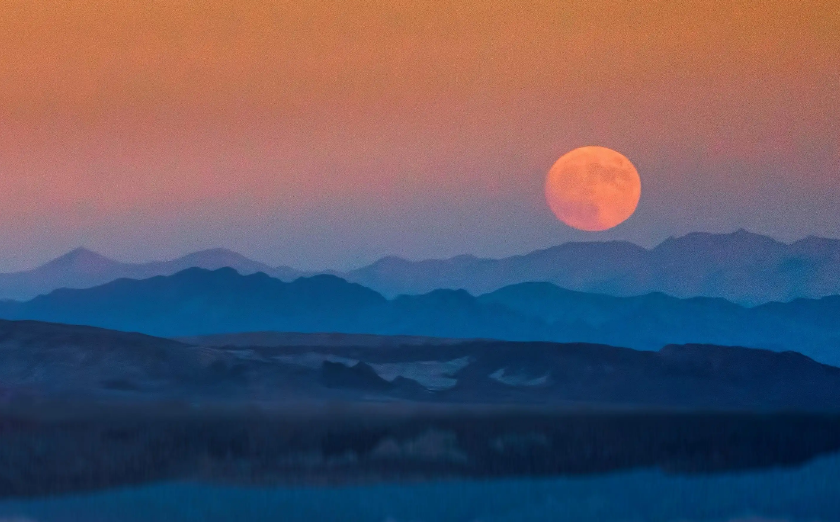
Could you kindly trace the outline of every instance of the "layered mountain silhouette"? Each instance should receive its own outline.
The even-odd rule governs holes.
[[[748,346],[778,351],[795,350],[827,364],[840,362],[840,296],[746,307],[718,298],[681,299],[658,293],[632,297],[619,297],[570,291],[548,283],[527,283],[514,285],[476,297],[463,290],[438,290],[422,295],[403,295],[390,300],[371,289],[326,274],[284,282],[262,273],[242,275],[229,267],[213,271],[194,268],[169,276],[159,276],[143,280],[122,279],[89,289],[62,289],[26,302],[0,302],[0,318],[19,320],[24,319],[93,326],[165,337],[177,337],[244,332],[328,332],[528,341],[585,342],[617,345],[655,351],[666,345],[691,343]]]
[[[650,250],[625,242],[589,242],[569,243],[523,255],[499,259],[483,259],[466,255],[443,260],[410,261],[389,256],[368,266],[347,272],[329,272],[349,281],[364,285],[388,297],[404,294],[423,294],[439,289],[464,289],[473,294],[481,294],[522,282],[551,282],[563,288],[620,296],[661,292],[678,297],[720,297],[743,304],[785,301],[800,297],[815,298],[840,293],[840,240],[811,237],[790,244],[782,243],[768,237],[741,230],[730,234],[695,233],[667,240]],[[310,274],[285,267],[272,267],[224,249],[205,250],[170,261],[135,264],[117,262],[85,249],[78,249],[36,269],[0,275],[0,299],[27,299],[61,288],[88,288],[121,278],[139,279],[172,274],[190,267],[212,269],[231,267],[243,274],[261,272],[286,281]]]
[[[244,274],[263,272],[282,279],[294,279],[302,274],[288,267],[272,267],[249,259],[233,251],[219,248],[197,252],[169,261],[160,261],[144,263],[126,263],[115,261],[85,248],[78,248],[37,268],[28,271],[0,274],[0,299],[28,299],[61,288],[89,288],[122,278],[144,279],[159,275],[170,275],[194,267],[203,268],[212,270],[225,267],[231,267]]]
[[[385,298],[373,291],[332,276],[315,276],[286,283],[260,272],[250,275],[241,275],[232,268],[224,268],[213,271],[191,267],[172,276],[158,276],[144,280],[122,279],[88,289],[61,289],[23,303],[11,301],[0,303],[0,316],[18,319],[35,319],[61,323],[90,325],[125,331],[134,331],[169,337],[216,333],[265,330],[298,331],[354,331],[366,333],[362,324],[365,312],[386,302]]]
[[[470,256],[460,256],[445,260],[409,261],[394,257],[385,258],[371,265],[340,275],[390,296],[401,294],[417,294],[443,288],[464,289],[475,294],[490,292],[508,285],[525,282],[550,282],[568,289],[622,296],[661,292],[678,297],[720,297],[743,304],[783,301],[801,297],[821,297],[840,293],[840,240],[809,237],[788,245],[768,237],[740,230],[729,234],[692,233],[682,237],[668,239],[651,250],[621,241],[569,243],[519,256],[497,259],[483,259]]]

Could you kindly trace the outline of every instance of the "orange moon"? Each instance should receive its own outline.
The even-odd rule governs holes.
[[[547,175],[545,190],[547,203],[559,220],[576,229],[587,231],[603,231],[614,227],[628,219],[636,210],[641,194],[641,180],[635,167],[625,156],[611,149],[597,146],[587,146],[572,150],[558,159]]]

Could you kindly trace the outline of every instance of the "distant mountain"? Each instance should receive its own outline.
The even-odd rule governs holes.
[[[141,263],[124,263],[112,260],[99,254],[83,248],[79,248],[41,266],[28,271],[0,274],[0,299],[24,300],[62,288],[89,288],[122,278],[144,279],[160,275],[169,275],[194,267],[213,270],[225,267],[233,268],[243,275],[262,272],[288,281],[303,275],[290,267],[272,267],[249,259],[235,252],[219,248],[200,251],[169,261]]]
[[[169,399],[240,401],[275,399],[409,400],[464,404],[531,404],[675,408],[699,408],[707,410],[840,410],[840,368],[820,364],[800,354],[707,345],[669,345],[654,353],[603,345],[477,341],[436,345],[296,347],[237,349],[206,348],[153,337],[94,328],[25,321],[0,321],[0,402],[26,396],[37,398],[109,397],[120,400]]]
[[[260,273],[244,276],[229,268],[212,271],[194,268],[172,275],[140,280],[122,279],[89,289],[62,289],[26,302],[0,302],[0,319],[27,319],[94,326],[166,337],[180,337],[248,332],[328,332],[472,339],[601,343],[655,351],[666,345],[691,343],[747,346],[778,351],[795,350],[822,362],[840,365],[840,296],[746,307],[718,298],[681,299],[658,293],[632,297],[619,297],[570,291],[548,283],[524,283],[475,297],[463,290],[438,290],[418,296],[405,295],[389,300],[369,288],[325,274],[287,283]],[[289,343],[280,339],[276,345]]]
[[[649,250],[630,243],[617,241],[569,243],[523,255],[500,259],[483,259],[470,256],[460,256],[445,260],[409,261],[394,257],[387,257],[369,266],[338,275],[390,296],[402,294],[420,294],[443,288],[464,289],[474,294],[490,292],[508,285],[525,282],[550,282],[568,289],[622,296],[661,292],[678,297],[720,297],[743,304],[756,304],[773,301],[784,301],[800,297],[816,298],[840,293],[840,240],[810,237],[791,244],[782,243],[768,237],[741,230],[728,234],[693,233],[682,237],[669,239]]]
[[[626,346],[641,349],[655,350],[666,344],[700,343],[757,347],[779,351],[793,350],[827,362],[840,364],[840,296],[830,296],[818,299],[800,299],[786,303],[769,303],[753,307],[744,307],[719,298],[699,298],[681,299],[658,293],[632,297],[619,297],[578,292],[562,289],[550,283],[524,283],[510,286],[476,298],[479,302],[496,304],[522,315],[542,319],[548,326],[550,340],[565,342],[593,342]]]
[[[324,272],[373,289],[387,297],[405,294],[423,294],[442,289],[463,289],[475,295],[494,291],[506,286],[527,282],[548,282],[573,290],[619,296],[631,296],[660,292],[677,297],[718,297],[748,305],[840,294],[840,240],[811,237],[787,245],[768,237],[740,230],[730,234],[693,233],[679,238],[670,238],[651,250],[621,241],[568,243],[527,254],[500,259],[486,259],[465,255],[442,260],[410,261],[395,257],[386,257],[368,266],[347,272],[333,271]],[[261,272],[285,281],[314,274],[283,266],[271,267],[225,249],[214,249],[198,252],[170,261],[142,263],[120,263],[85,249],[78,249],[30,271],[0,274],[0,299],[24,300],[62,288],[89,288],[122,278],[143,279],[161,275],[171,275],[188,268],[216,269],[229,266],[244,275]]]
[[[121,279],[89,289],[61,289],[24,303],[8,302],[0,303],[0,316],[18,319],[34,319],[71,324],[83,324],[125,331],[135,331],[166,337],[263,330],[320,331],[326,330],[365,332],[356,328],[366,311],[386,301],[381,295],[364,287],[327,275],[299,279],[291,283],[286,283],[262,273],[243,276],[230,267],[212,271],[191,267],[172,276],[158,276],[145,280]]]

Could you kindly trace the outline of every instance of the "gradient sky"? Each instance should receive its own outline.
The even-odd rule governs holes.
[[[691,231],[730,231],[741,227],[789,241],[812,234],[840,238],[840,1],[653,1],[560,0],[505,2],[494,0],[451,1],[71,0],[3,0],[0,15],[0,270],[24,269],[82,244],[120,260],[164,259],[206,247],[225,246],[266,262],[309,268],[358,266],[388,253],[417,259],[462,254],[503,256],[579,239],[626,239],[645,245]],[[637,215],[609,233],[575,232],[556,220],[544,201],[543,179],[555,160],[570,149],[589,144],[615,148],[632,160],[642,176],[643,192]]]

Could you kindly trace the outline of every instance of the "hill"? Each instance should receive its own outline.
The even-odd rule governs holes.
[[[467,341],[459,343],[362,346],[309,346],[208,348],[150,336],[86,327],[27,321],[0,321],[0,366],[3,401],[14,402],[15,398],[70,400],[74,398],[128,401],[168,400],[211,401],[310,401],[314,400],[377,401],[404,400],[437,403],[472,404],[526,404],[565,407],[614,407],[722,410],[787,410],[840,411],[840,368],[824,365],[798,353],[703,345],[670,345],[655,353],[602,345],[574,343],[521,343],[498,341]]]
[[[0,302],[0,318],[19,320],[25,319],[93,326],[174,338],[253,332],[333,333],[468,339],[494,339],[520,341],[586,342],[655,351],[668,344],[712,344],[745,346],[781,351],[797,351],[825,363],[840,364],[840,296],[747,307],[721,299],[701,298],[681,299],[658,293],[632,297],[618,297],[565,290],[548,283],[528,283],[515,285],[476,297],[462,290],[439,290],[421,295],[405,295],[389,300],[371,289],[324,274],[287,283],[260,273],[242,276],[229,267],[213,271],[193,268],[172,275],[140,280],[123,279],[89,289],[62,289],[26,302]],[[270,344],[290,344],[289,333],[286,340],[270,339]],[[354,344],[377,344],[371,339],[357,339]],[[252,335],[248,344],[266,344]],[[300,344],[312,344],[300,338]],[[329,342],[322,337],[317,343]]]

